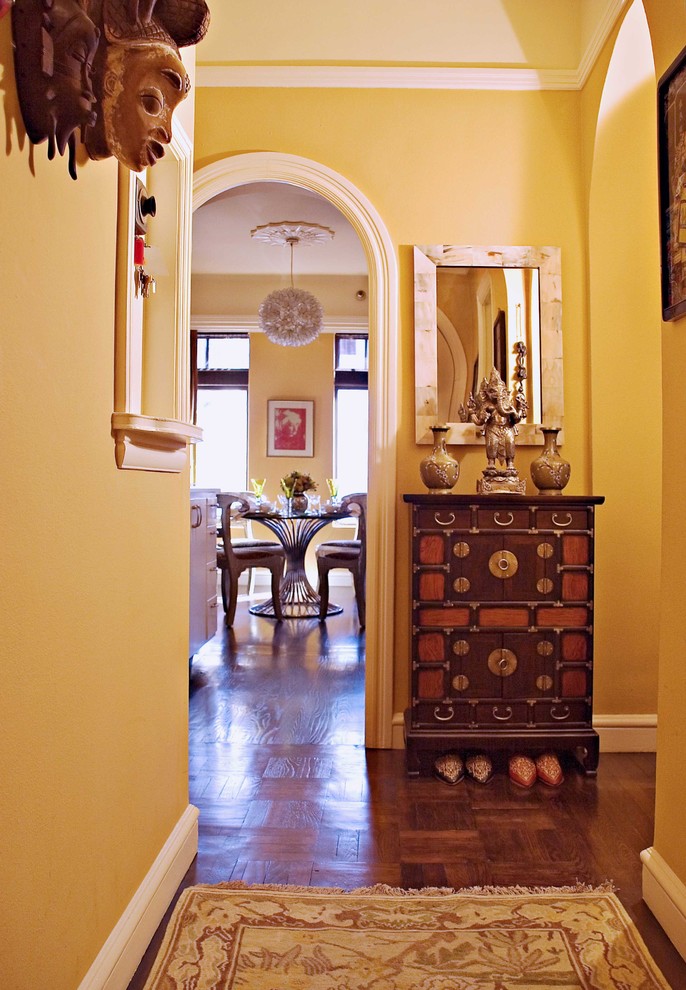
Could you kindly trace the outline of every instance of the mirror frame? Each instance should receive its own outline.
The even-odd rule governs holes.
[[[562,428],[564,407],[563,394],[561,273],[561,250],[555,247],[509,246],[469,246],[445,245],[414,245],[414,309],[416,442],[420,444],[433,443],[431,427],[436,424],[438,413],[436,267],[521,268],[539,268],[540,315],[541,399],[542,423],[518,423],[518,444],[541,445],[543,441],[540,425]],[[471,423],[451,422],[447,443],[483,445],[484,439],[479,427]]]

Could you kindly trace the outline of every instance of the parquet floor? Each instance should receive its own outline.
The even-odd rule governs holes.
[[[221,630],[194,660],[190,688],[190,801],[200,809],[200,850],[182,885],[236,879],[247,882],[352,887],[380,883],[409,887],[497,884],[552,885],[611,880],[673,990],[686,990],[686,966],[641,899],[640,851],[652,843],[655,759],[652,754],[602,754],[597,779],[586,778],[567,763],[564,784],[555,790],[538,783],[530,792],[515,787],[501,771],[485,787],[467,779],[452,788],[434,779],[407,779],[403,752],[364,750],[364,634],[359,633],[350,593],[335,589],[345,611],[322,626],[311,620],[288,620],[281,625],[248,615],[246,603],[239,603],[235,631]],[[141,990],[161,938],[161,925],[128,990]]]

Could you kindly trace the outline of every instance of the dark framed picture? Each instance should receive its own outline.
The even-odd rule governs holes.
[[[268,438],[267,449],[268,456],[296,456],[313,457],[314,400],[284,400],[276,399],[268,401],[267,434]]]
[[[676,319],[686,313],[686,50],[685,48],[658,82],[658,134],[662,308],[663,319],[667,321]]]

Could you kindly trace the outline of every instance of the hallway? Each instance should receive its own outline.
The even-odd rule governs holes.
[[[655,760],[653,754],[604,754],[596,780],[584,778],[568,764],[564,785],[554,790],[537,783],[529,792],[517,787],[500,771],[486,787],[467,779],[453,788],[432,779],[411,780],[405,776],[403,752],[364,750],[364,635],[359,635],[351,591],[335,588],[346,610],[320,627],[318,622],[290,620],[279,627],[248,615],[246,603],[239,602],[235,631],[221,630],[193,661],[190,695],[190,801],[200,809],[200,848],[183,883],[234,881],[352,888],[378,883],[409,888],[429,886],[597,884],[610,878],[662,971],[675,990],[686,989],[686,966],[642,902],[639,851],[652,843]],[[161,937],[159,930],[129,989],[141,990]]]

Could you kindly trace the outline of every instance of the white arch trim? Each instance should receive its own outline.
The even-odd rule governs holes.
[[[353,226],[363,246],[369,270],[369,371],[370,385],[369,496],[367,542],[367,612],[370,621],[366,633],[366,747],[389,748],[392,744],[392,724],[395,586],[394,581],[396,482],[396,439],[398,419],[397,358],[397,318],[398,278],[395,251],[383,221],[368,199],[345,178],[322,164],[301,157],[273,152],[255,152],[228,157],[201,168],[193,176],[193,210],[228,189],[255,182],[269,181],[287,183],[318,193],[338,208]]]

